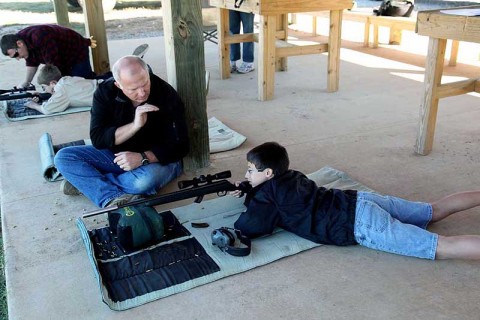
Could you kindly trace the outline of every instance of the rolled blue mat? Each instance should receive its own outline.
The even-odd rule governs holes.
[[[54,156],[61,148],[69,146],[84,145],[91,145],[90,139],[78,140],[57,145],[53,145],[52,139],[50,133],[44,133],[39,140],[39,148],[41,165],[41,169],[43,176],[47,181],[52,182],[56,181],[63,180],[61,173],[57,169],[54,164]]]
[[[49,133],[44,133],[40,138],[39,142],[39,146],[41,165],[42,174],[46,180],[51,182],[63,179],[59,171],[55,168],[54,161],[54,156],[55,154],[53,149],[53,145],[51,137]]]

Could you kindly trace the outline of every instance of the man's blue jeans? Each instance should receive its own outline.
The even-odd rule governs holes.
[[[98,149],[89,145],[87,146],[75,146],[63,148],[59,150],[54,159],[55,166],[65,178],[68,181],[99,207],[104,207],[112,200],[124,194],[153,195],[162,187],[182,173],[182,166],[181,161],[164,165],[158,163],[154,163],[139,167],[130,171],[125,171],[113,162],[115,156],[109,149]]]
[[[95,78],[95,74],[92,70],[92,69],[89,56],[89,52],[88,47],[83,49],[87,52],[87,59],[83,61],[78,62],[72,66],[71,72],[71,76],[83,77],[84,78],[89,79],[93,79]]]
[[[244,35],[248,33],[253,33],[254,25],[254,13],[237,12],[239,11],[230,10],[229,12],[230,34],[240,34],[240,22],[242,25]],[[251,63],[254,61],[254,42],[243,42],[243,51],[242,56],[244,62]],[[230,61],[236,61],[240,59],[240,43],[231,44]]]

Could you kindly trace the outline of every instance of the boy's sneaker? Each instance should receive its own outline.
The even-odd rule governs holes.
[[[246,62],[242,62],[242,64],[237,68],[237,72],[240,73],[245,74],[251,72],[255,70],[253,61],[250,63]]]
[[[66,195],[70,195],[74,196],[81,195],[81,192],[68,181],[64,179],[61,183],[60,188],[61,191]]]
[[[230,61],[230,66],[231,68],[230,72],[233,73],[237,72],[237,68],[236,61]]]
[[[132,55],[139,56],[137,57],[143,58],[144,54],[145,55],[149,48],[149,45],[147,44],[143,44],[139,46],[133,51]]]

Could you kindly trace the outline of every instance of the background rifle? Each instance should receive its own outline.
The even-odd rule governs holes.
[[[196,198],[195,203],[200,203],[202,200],[204,195],[216,193],[218,196],[222,196],[226,195],[228,191],[240,190],[243,193],[248,192],[251,188],[248,181],[244,181],[238,187],[225,179],[231,177],[231,171],[225,171],[212,175],[202,175],[191,180],[178,181],[178,186],[181,190],[153,197],[154,198],[136,200],[122,205],[108,207],[90,212],[83,215],[83,218],[85,218],[105,213],[129,206],[133,206],[142,204],[146,206],[154,206],[174,202],[191,198]]]
[[[23,88],[20,88],[14,87],[11,89],[4,90],[0,89],[0,94],[9,93],[21,92],[30,91],[35,91],[36,89],[34,85],[30,83],[27,87]]]
[[[34,85],[30,83],[30,85],[24,88],[19,88],[15,87],[11,89],[7,89],[7,90],[0,89],[0,101],[13,100],[25,98],[28,98],[39,97],[41,101],[47,100],[51,97],[51,93],[37,93],[27,92],[30,91],[35,91],[36,89]]]

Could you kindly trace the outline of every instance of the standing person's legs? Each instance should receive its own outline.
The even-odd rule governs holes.
[[[240,12],[240,18],[241,18],[243,34],[253,33],[254,29],[254,15],[255,14],[251,13]],[[252,42],[244,42],[242,45],[242,60],[245,62],[249,63],[253,63],[254,59],[254,43]]]
[[[82,78],[89,79],[94,79],[96,75],[95,74],[92,70],[91,63],[90,64],[89,54],[87,54],[87,59],[76,64],[72,66],[71,72],[71,76],[84,77]],[[88,48],[83,49],[88,53]],[[61,75],[64,76],[66,75]]]
[[[239,34],[240,32],[240,21],[241,23],[240,13],[236,11],[230,9],[229,14],[229,29],[231,34]],[[230,44],[230,62],[234,62],[240,59],[240,43]]]

